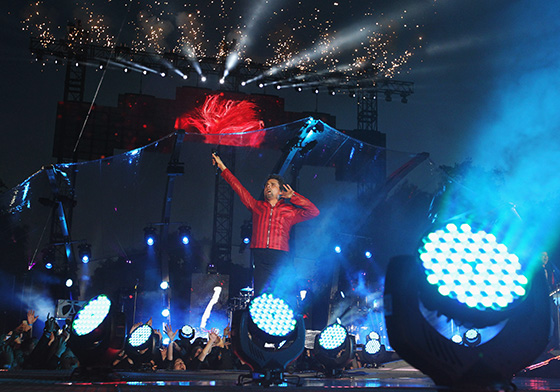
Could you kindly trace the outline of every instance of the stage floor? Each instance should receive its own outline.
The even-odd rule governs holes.
[[[74,378],[69,371],[0,371],[0,391],[5,392],[58,391],[81,392],[137,391],[141,392],[160,391],[163,386],[167,392],[176,391],[232,391],[264,389],[272,391],[300,390],[305,392],[320,391],[327,389],[353,388],[365,390],[388,391],[410,391],[433,392],[447,390],[443,388],[437,388],[429,378],[403,361],[395,361],[378,368],[364,368],[348,371],[339,378],[325,378],[313,372],[285,374],[288,384],[264,388],[263,386],[249,384],[241,386],[237,385],[240,376],[249,374],[245,371],[163,371],[136,373],[128,372],[118,372],[110,375],[110,380],[89,382]],[[538,377],[524,373],[524,375],[513,379],[518,392],[533,391],[560,391],[560,372],[558,378]],[[296,382],[299,376],[300,386],[296,387],[292,382]]]

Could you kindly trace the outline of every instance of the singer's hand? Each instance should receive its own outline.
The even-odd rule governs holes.
[[[282,198],[289,199],[293,196],[295,192],[291,187],[290,185],[286,184],[284,184],[284,190],[281,192],[280,197]]]
[[[219,156],[215,153],[212,153],[212,157],[213,165],[217,165],[220,170],[222,171],[226,169],[226,167]]]

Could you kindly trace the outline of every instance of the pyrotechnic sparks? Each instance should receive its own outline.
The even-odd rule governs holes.
[[[203,58],[213,57],[226,66],[223,78],[240,63],[260,63],[272,68],[269,72],[289,71],[296,75],[328,71],[356,75],[374,72],[385,77],[393,77],[401,71],[420,46],[422,25],[419,20],[424,10],[400,9],[389,1],[386,10],[375,9],[361,1],[347,1],[343,8],[339,2],[320,3],[299,1],[293,5],[277,0],[255,0],[251,2],[216,0],[178,4],[165,1],[145,0],[128,0],[124,3],[107,0],[92,1],[78,0],[74,2],[63,1],[50,5],[41,0],[29,4],[27,12],[22,18],[23,28],[45,45],[59,39],[66,39],[72,45],[92,44],[106,47],[127,46],[130,50],[157,54],[174,53],[186,56],[194,66]]]

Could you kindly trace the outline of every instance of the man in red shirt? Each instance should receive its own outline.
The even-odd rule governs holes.
[[[214,163],[221,171],[221,175],[239,196],[242,202],[252,214],[253,230],[252,228],[251,250],[253,265],[254,293],[257,296],[268,290],[273,289],[271,279],[278,270],[283,265],[289,251],[289,238],[291,227],[297,223],[314,218],[319,215],[319,210],[313,203],[293,190],[290,185],[284,183],[282,177],[273,174],[268,177],[264,187],[264,200],[255,200],[215,153],[211,155]],[[293,275],[290,282],[285,282],[287,286],[295,281]]]

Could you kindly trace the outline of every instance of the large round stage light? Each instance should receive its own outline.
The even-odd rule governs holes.
[[[80,367],[86,368],[91,367],[109,367],[112,361],[124,346],[126,334],[126,323],[124,313],[118,311],[108,296],[102,294],[89,300],[75,315],[71,324],[70,331],[70,336],[68,344],[80,362]]]
[[[436,385],[468,390],[509,389],[514,374],[530,364],[547,346],[551,322],[548,292],[544,271],[538,268],[538,257],[518,256],[514,250],[516,243],[503,243],[498,232],[492,233],[492,228],[480,226],[465,221],[447,224],[425,236],[419,248],[419,254],[392,257],[387,268],[384,297],[386,326],[391,345],[403,359],[433,379]],[[503,223],[498,227],[513,227],[516,223]],[[502,235],[510,241],[514,235]]]
[[[378,340],[369,340],[364,346],[363,350],[367,353],[367,354],[372,355],[379,353],[381,350],[382,345],[380,341]]]
[[[293,311],[283,299],[276,298],[271,294],[266,293],[252,300],[249,305],[249,313],[252,321],[256,327],[274,341],[281,341],[295,329],[296,323]]]
[[[142,350],[142,349],[147,347],[147,344],[153,333],[153,329],[147,324],[144,324],[133,330],[128,339],[128,344],[132,347],[138,350]]]
[[[305,326],[302,316],[295,316],[293,311],[285,301],[270,294],[264,294],[253,299],[247,308],[234,311],[232,316],[231,339],[233,351],[238,357],[252,369],[251,382],[265,386],[284,383],[284,371],[287,365],[299,357],[304,350],[305,338]]]
[[[83,336],[90,333],[100,326],[100,325],[106,318],[111,308],[111,300],[105,295],[100,295],[90,300],[79,312],[77,312],[72,324],[72,331],[78,336]]]
[[[339,324],[332,324],[324,329],[319,335],[318,342],[320,346],[326,350],[333,350],[340,347],[344,343],[347,338],[348,334],[346,328]]]
[[[444,228],[431,232],[423,238],[423,245],[419,250],[428,283],[435,286],[441,295],[455,300],[471,308],[482,310],[488,309],[499,310],[503,309],[519,298],[525,295],[528,281],[527,277],[521,273],[521,266],[518,256],[509,252],[507,246],[497,241],[495,235],[482,230],[473,230],[469,224],[465,223],[458,226],[453,223],[449,223]]]
[[[140,369],[144,367],[144,365],[149,363],[155,356],[157,353],[159,356],[159,349],[161,342],[159,335],[157,335],[149,324],[142,324],[131,331],[127,339],[125,347],[125,351],[133,362],[133,367],[136,369]]]
[[[322,370],[325,375],[329,377],[341,377],[345,367],[351,362],[354,357],[356,344],[354,336],[349,335],[346,328],[338,323],[335,323],[328,326],[315,336],[313,353],[318,362],[322,365]]]

